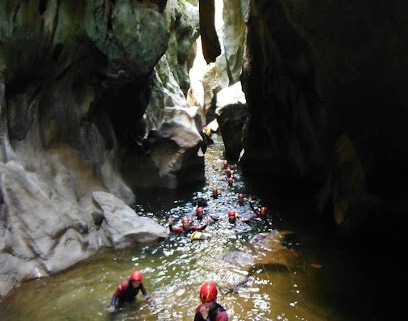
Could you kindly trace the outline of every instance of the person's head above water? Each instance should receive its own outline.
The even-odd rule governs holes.
[[[219,198],[217,197],[221,195],[221,194],[220,190],[216,187],[215,186],[212,190],[212,197],[215,198]]]
[[[230,210],[228,213],[228,221],[232,223],[236,221],[237,216],[237,212],[233,210]]]
[[[227,183],[228,181],[228,186],[232,186],[234,181],[233,177],[228,177]]]
[[[130,275],[130,280],[133,282],[142,282],[143,278],[142,272],[138,271],[133,271]]]
[[[183,228],[188,228],[190,223],[190,221],[188,217],[183,217],[181,221],[183,226]]]
[[[205,302],[209,302],[214,301],[217,299],[218,291],[215,283],[211,282],[207,282],[203,284],[200,289],[200,299],[203,303]]]
[[[200,217],[204,215],[203,214],[204,211],[202,207],[197,207],[196,210],[196,215]]]

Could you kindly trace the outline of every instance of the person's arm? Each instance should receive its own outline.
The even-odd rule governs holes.
[[[220,220],[220,218],[217,218],[210,215],[211,216],[209,216],[212,221],[216,222]]]
[[[146,301],[151,301],[151,299],[146,289],[143,284],[142,282],[140,285],[140,289]]]
[[[205,321],[209,320],[208,318],[208,314],[209,310],[207,306],[206,308],[205,305],[201,304],[198,306],[197,307],[195,313],[194,321]],[[204,318],[205,315],[206,318]],[[204,313],[204,316],[203,315]]]
[[[183,232],[183,228],[181,227],[173,227],[173,218],[171,215],[168,219],[169,231],[172,232],[177,233],[181,233]]]
[[[222,312],[217,313],[216,317],[216,321],[227,321],[229,320],[228,315],[229,314],[225,311],[220,311]]]
[[[254,204],[253,204],[251,196],[250,198],[249,196],[248,200],[251,210],[258,216],[260,213],[259,209],[255,208]]]
[[[113,293],[111,300],[110,305],[107,309],[108,312],[114,312],[118,303],[118,297],[114,294]]]
[[[209,220],[210,219],[206,220],[205,224],[201,226],[193,226],[191,229],[194,231],[201,231],[205,230],[208,225],[209,225],[211,221]]]
[[[179,234],[184,232],[184,230],[181,226],[179,227],[171,227],[170,231],[176,233],[178,233]]]
[[[171,215],[168,219],[168,224],[170,233],[171,232],[173,232],[173,219]]]
[[[194,231],[200,231],[204,230],[207,226],[207,224],[206,224],[202,226],[193,226],[192,229]]]
[[[109,306],[107,310],[110,312],[114,312],[115,310],[119,300],[119,296],[122,292],[128,285],[128,281],[122,281],[117,288],[111,298],[110,306]]]

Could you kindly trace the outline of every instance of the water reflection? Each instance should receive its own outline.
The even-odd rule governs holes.
[[[267,224],[256,221],[233,228],[224,220],[211,225],[208,230],[213,236],[208,240],[193,241],[185,237],[174,235],[159,244],[134,247],[119,251],[104,249],[88,260],[64,272],[48,278],[23,283],[0,303],[0,320],[5,321],[28,320],[33,321],[147,320],[193,320],[195,308],[199,302],[198,293],[201,284],[209,280],[221,285],[218,301],[227,309],[231,320],[307,320],[311,321],[332,320],[359,320],[361,316],[353,314],[347,306],[337,305],[337,300],[327,296],[344,295],[345,291],[338,291],[342,286],[333,275],[338,276],[338,271],[349,266],[345,256],[340,264],[328,249],[333,249],[332,245],[317,242],[311,237],[306,242],[286,244],[301,254],[301,258],[295,267],[288,269],[259,264],[249,268],[219,260],[221,254],[248,251],[248,239],[258,233],[273,231],[274,221]],[[237,205],[237,193],[248,193],[238,171],[234,174],[235,180],[232,187],[228,187],[222,167],[222,144],[215,139],[215,143],[206,152],[206,184],[195,190],[171,193],[142,193],[137,195],[138,204],[135,208],[140,215],[152,217],[165,226],[169,214],[179,221],[184,215],[190,215],[195,211],[194,198],[198,192],[204,193],[208,200],[206,211],[215,217],[226,218],[228,211],[232,208],[238,211],[243,218],[251,214],[248,204]],[[135,268],[144,273],[144,285],[155,301],[152,305],[147,304],[140,294],[136,303],[116,313],[108,314],[105,310],[116,287]],[[221,196],[215,200],[210,197],[213,187],[221,189]],[[332,261],[321,262],[317,258],[319,251]]]

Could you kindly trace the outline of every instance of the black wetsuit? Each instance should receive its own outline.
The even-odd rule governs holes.
[[[140,290],[142,293],[146,300],[147,299],[150,298],[142,282],[136,289],[132,284],[132,283],[129,278],[128,280],[122,281],[119,285],[117,289],[115,291],[111,299],[111,304],[112,306],[121,307],[123,306],[125,302],[133,302]]]

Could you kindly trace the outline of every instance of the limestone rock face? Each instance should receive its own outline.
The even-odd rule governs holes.
[[[221,54],[221,50],[219,40],[215,29],[215,25],[214,21],[215,17],[215,7],[214,0],[199,0],[200,12],[200,32],[201,34],[203,54],[207,64],[211,62],[215,62],[216,58]]]
[[[224,154],[225,158],[235,163],[239,160],[240,156],[243,152],[243,137],[244,131],[243,129],[247,122],[248,116],[245,98],[241,88],[241,83],[237,81],[237,83],[218,92],[217,97],[216,119],[219,125],[219,129],[223,139],[224,145]]]
[[[161,240],[167,237],[169,233],[168,229],[149,218],[139,216],[127,205],[123,201],[108,193],[104,192],[93,192],[93,199],[101,210],[104,216],[104,220],[101,225],[101,230],[103,230],[106,237],[111,243],[110,245],[116,249],[120,249],[125,248],[137,243],[149,243]]]
[[[150,219],[139,216],[128,206],[136,202],[133,188],[138,186],[175,188],[183,181],[202,179],[200,172],[204,173],[202,157],[198,153],[203,140],[199,132],[201,124],[196,115],[196,109],[188,107],[178,81],[187,74],[186,62],[195,51],[190,49],[197,35],[197,11],[178,5],[177,1],[158,1],[62,1],[1,2],[0,7],[0,108],[1,115],[0,136],[1,142],[0,187],[0,296],[4,295],[22,280],[46,276],[64,269],[92,255],[101,247],[122,247],[141,242],[155,242],[166,236],[166,231]],[[172,36],[171,50],[185,53],[177,58],[163,56],[169,47],[171,32],[184,30],[183,37]],[[152,168],[150,176],[137,174],[140,169]],[[191,167],[195,171],[188,177],[182,173],[191,172]],[[178,17],[182,18],[174,29],[174,23]],[[110,213],[112,207],[118,213]],[[188,86],[184,77],[184,88]]]

